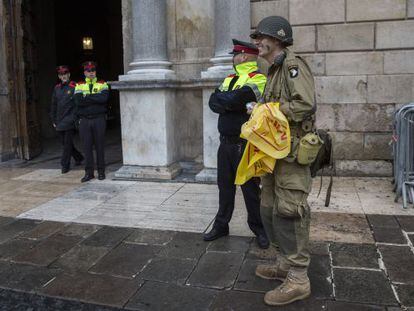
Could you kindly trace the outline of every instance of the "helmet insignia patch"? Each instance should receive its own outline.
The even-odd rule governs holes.
[[[292,78],[296,78],[299,74],[299,70],[297,66],[292,66],[288,68],[289,74],[291,79]]]
[[[279,29],[281,30],[278,30],[277,34],[282,37],[285,37],[286,35],[285,31],[283,29]]]

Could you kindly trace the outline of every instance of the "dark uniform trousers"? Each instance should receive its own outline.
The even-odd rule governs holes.
[[[82,142],[85,159],[85,169],[86,173],[93,174],[94,170],[93,146],[95,146],[97,163],[97,169],[100,174],[105,172],[104,146],[104,142],[106,127],[106,119],[105,115],[101,115],[96,117],[90,118],[81,117],[79,125],[79,131]]]
[[[75,132],[74,128],[70,130],[60,131],[58,131],[58,132],[61,138],[62,146],[63,146],[63,150],[61,158],[61,164],[62,168],[69,168],[70,166],[70,161],[72,156],[76,162],[80,162],[84,159],[83,158],[82,154],[75,148],[73,143],[73,139]]]
[[[232,139],[221,136],[220,139],[221,142],[218,151],[218,156],[217,179],[219,190],[219,209],[215,219],[215,227],[222,230],[227,230],[234,210],[235,201],[236,185],[234,184],[238,165],[241,159],[246,143],[236,136]],[[260,212],[260,179],[256,178],[252,178],[241,187],[248,214],[247,222],[251,230],[257,235],[264,234],[264,230],[261,219]]]

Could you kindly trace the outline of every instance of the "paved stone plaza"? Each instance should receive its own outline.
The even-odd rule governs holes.
[[[265,281],[254,276],[256,264],[272,260],[274,254],[273,250],[259,250],[247,226],[245,209],[241,194],[237,194],[237,204],[231,224],[231,236],[209,243],[202,241],[202,235],[211,225],[218,205],[218,191],[216,185],[185,182],[185,177],[176,182],[123,181],[112,179],[119,164],[113,152],[109,152],[108,180],[79,184],[83,171],[79,168],[61,176],[57,158],[23,164],[19,163],[0,166],[0,310],[117,310],[122,308],[134,310],[273,310],[263,304],[263,293],[280,284],[275,281]],[[335,178],[331,207],[323,207],[323,197],[329,180],[324,177],[321,196],[317,197],[320,179],[314,179],[314,190],[310,196],[313,212],[311,229],[312,259],[310,270],[313,297],[280,310],[397,310],[414,306],[414,209],[403,210],[400,203],[394,203],[391,180],[387,178]]]

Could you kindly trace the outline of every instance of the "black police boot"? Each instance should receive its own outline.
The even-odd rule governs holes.
[[[269,246],[269,241],[265,233],[261,233],[256,236],[256,241],[258,245],[261,249],[267,249]]]
[[[81,180],[82,184],[83,183],[95,178],[96,177],[92,174],[94,173],[85,173],[85,175]]]
[[[212,241],[224,236],[226,236],[229,234],[229,230],[221,229],[217,227],[213,227],[211,231],[205,234],[204,235],[203,237],[204,241]]]
[[[98,175],[98,180],[104,180],[106,177],[105,173],[103,172],[99,172]]]
[[[62,167],[61,172],[63,174],[67,173],[68,171],[69,173],[70,168],[68,167]]]

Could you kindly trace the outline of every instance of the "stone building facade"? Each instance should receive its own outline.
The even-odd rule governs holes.
[[[394,110],[403,104],[414,101],[414,0],[150,0],[122,0],[122,27],[124,72],[120,72],[119,79],[111,83],[113,88],[119,90],[124,165],[118,172],[118,177],[152,177],[171,178],[177,175],[182,161],[198,161],[204,165],[204,170],[197,175],[199,180],[209,180],[214,174],[218,136],[216,128],[217,116],[210,112],[207,104],[210,93],[231,70],[231,59],[227,53],[231,50],[231,37],[249,41],[249,34],[263,17],[274,15],[284,16],[292,23],[294,32],[294,50],[307,59],[315,75],[318,126],[330,130],[335,139],[335,153],[337,172],[343,175],[391,175],[391,153],[392,121]],[[13,120],[13,107],[8,104],[9,80],[0,69],[0,154],[5,161],[15,155],[12,126],[3,120]],[[0,31],[0,66],[6,66],[9,60],[5,54],[4,34],[7,29],[3,23],[3,35]]]

